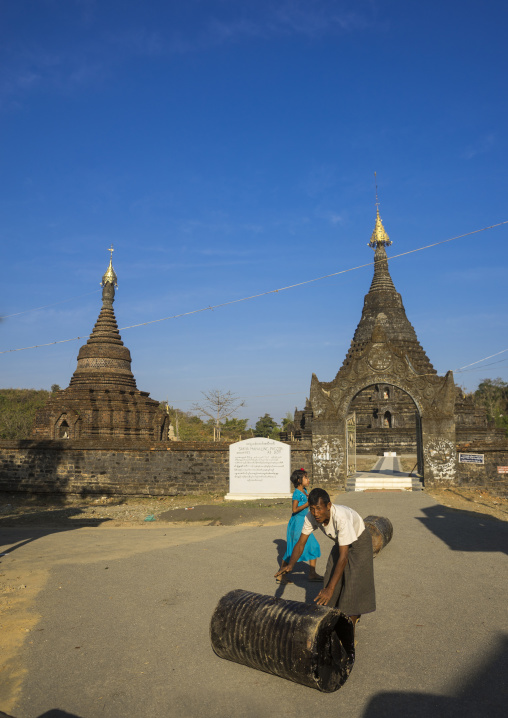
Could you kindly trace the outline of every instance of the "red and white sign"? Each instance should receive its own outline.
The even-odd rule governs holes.
[[[501,474],[506,473],[508,473],[508,466],[498,466],[497,468],[497,472]]]

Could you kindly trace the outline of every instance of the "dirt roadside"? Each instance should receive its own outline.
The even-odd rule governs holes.
[[[263,525],[286,523],[289,517],[290,500],[225,501],[222,494],[187,495],[175,497],[123,498],[102,496],[95,498],[40,496],[27,497],[17,494],[0,494],[0,527],[48,527],[63,528],[73,526],[99,526],[108,528],[151,525],[155,522],[178,525],[198,522],[213,525],[238,525],[242,524]],[[508,520],[508,499],[495,496],[484,490],[453,487],[446,489],[428,489],[427,493],[440,503],[455,510],[477,512],[503,520]],[[341,492],[332,497],[336,503],[345,502],[346,492]]]

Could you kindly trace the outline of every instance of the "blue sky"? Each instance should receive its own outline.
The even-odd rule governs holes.
[[[370,263],[374,255],[367,245],[375,220],[374,174],[377,170],[381,217],[392,242],[389,257],[507,220],[507,4],[500,1],[427,2],[311,0],[151,0],[0,0],[0,230],[2,239],[0,347],[2,351],[89,335],[101,307],[99,281],[107,266],[111,242],[119,285],[114,306],[120,328],[211,306]],[[290,409],[303,406],[313,372],[330,382],[342,363],[360,316],[373,271],[370,266],[299,287],[210,311],[122,331],[139,388],[186,411],[209,388],[228,389],[247,399],[241,414],[254,420],[267,411],[278,421]],[[506,225],[390,261],[390,272],[421,343],[440,374],[508,349]],[[49,388],[53,383],[68,386],[82,340],[0,355],[1,387]],[[485,377],[508,379],[508,351],[454,376],[468,390]]]

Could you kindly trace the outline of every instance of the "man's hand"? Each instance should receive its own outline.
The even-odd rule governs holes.
[[[333,594],[333,589],[327,588],[323,588],[318,595],[314,600],[319,605],[327,605],[331,599]]]
[[[289,566],[290,565],[288,565],[279,569],[279,571],[273,576],[276,577],[276,578],[283,575],[287,573],[290,573],[291,569]]]

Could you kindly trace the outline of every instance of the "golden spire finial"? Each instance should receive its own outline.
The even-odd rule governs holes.
[[[375,179],[376,209],[376,220],[375,227],[368,245],[374,249],[381,245],[382,246],[388,246],[392,244],[390,239],[383,226],[379,213],[379,206],[377,182],[377,173],[375,172]]]
[[[114,250],[112,245],[107,251],[111,252],[110,253],[110,258],[109,265],[105,273],[102,278],[101,285],[103,288],[107,284],[113,284],[116,288],[118,287],[117,282],[117,276],[113,268],[112,261],[112,255]]]

